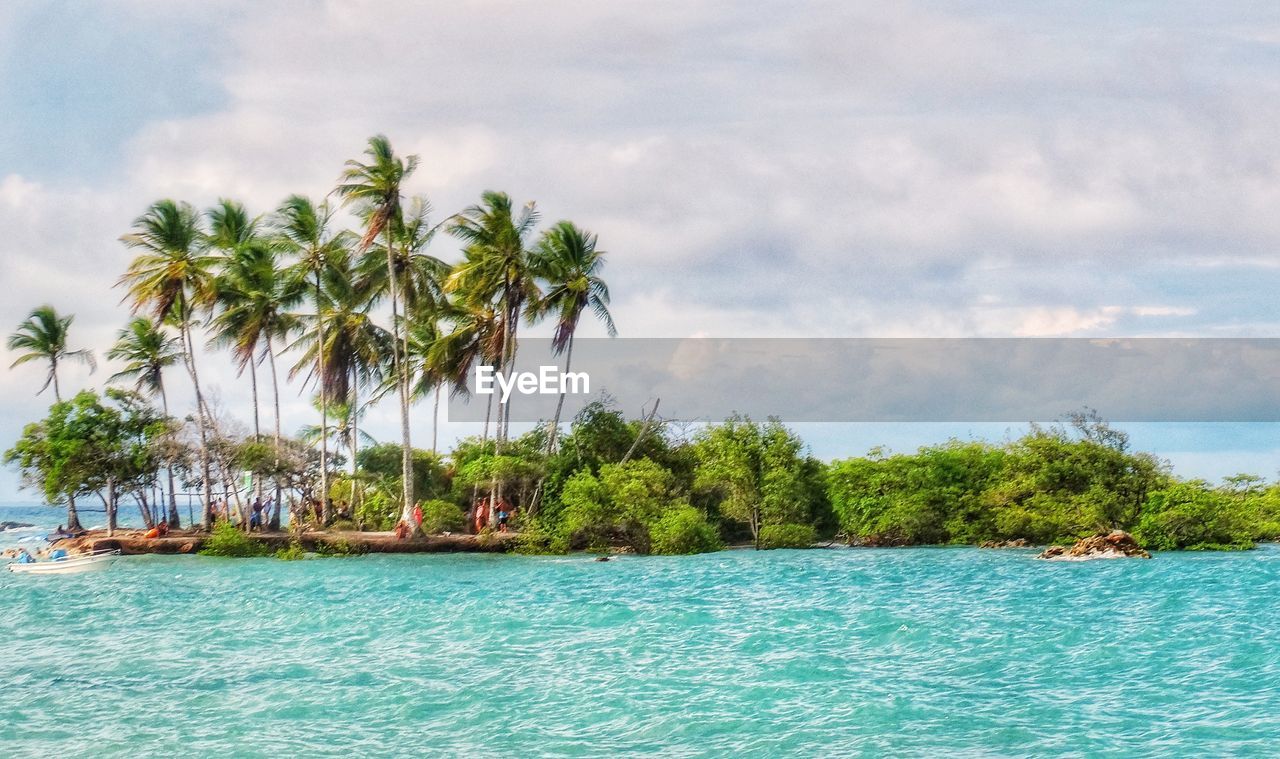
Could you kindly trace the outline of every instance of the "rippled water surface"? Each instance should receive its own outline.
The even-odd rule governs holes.
[[[35,578],[0,572],[0,753],[7,755],[658,755],[1133,755],[1275,755],[1280,720],[1280,548],[1237,554],[1159,555],[1154,560],[1054,564],[1035,561],[1030,552],[943,549],[734,552],[687,558],[625,558],[602,564],[583,557],[389,556],[290,562],[146,556],[121,560],[106,574]]]

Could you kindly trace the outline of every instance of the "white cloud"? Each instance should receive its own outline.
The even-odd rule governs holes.
[[[538,201],[547,221],[569,216],[602,235],[619,323],[625,335],[1071,335],[1177,327],[1177,333],[1275,329],[1265,312],[1275,276],[1260,277],[1231,297],[1252,306],[1225,306],[1196,279],[1203,269],[1269,266],[1280,238],[1280,116],[1273,70],[1232,60],[1235,45],[1266,44],[1274,25],[1239,9],[1222,9],[1220,26],[1189,24],[1166,10],[1127,23],[1082,12],[1060,20],[1019,4],[988,13],[937,10],[922,3],[706,3],[468,2],[175,3],[130,0],[122,16],[162,14],[217,36],[219,55],[202,74],[226,90],[221,107],[151,121],[110,152],[118,169],[99,178],[0,175],[0,257],[6,294],[0,324],[15,324],[31,306],[46,300],[78,314],[77,339],[103,348],[126,316],[110,286],[128,258],[117,238],[152,199],[172,195],[203,205],[231,195],[264,212],[291,191],[321,196],[371,133],[386,132],[401,151],[421,153],[423,164],[410,189],[428,193],[440,214],[463,207],[488,187]],[[230,406],[244,407],[245,386],[211,358],[203,363]],[[26,370],[0,375],[0,393],[20,399],[33,380]],[[17,34],[20,15],[0,11],[0,41]],[[31,409],[10,403],[0,437]],[[287,427],[299,425],[309,410],[292,401]],[[378,434],[392,427],[378,413],[370,424]]]

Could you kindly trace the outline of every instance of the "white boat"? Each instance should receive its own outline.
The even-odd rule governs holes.
[[[121,555],[119,550],[97,551],[88,555],[71,556],[50,560],[25,563],[14,562],[7,565],[8,570],[15,573],[40,574],[67,574],[104,571]]]

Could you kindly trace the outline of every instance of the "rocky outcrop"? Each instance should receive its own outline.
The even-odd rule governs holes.
[[[1115,530],[1108,534],[1093,536],[1080,540],[1070,547],[1058,546],[1051,547],[1040,554],[1038,558],[1065,561],[1079,561],[1095,559],[1134,558],[1151,558],[1150,554],[1140,546],[1129,533],[1119,530]]]
[[[999,540],[983,541],[978,547],[983,548],[1000,549],[1007,548],[1028,548],[1033,546],[1026,538],[1017,538],[1010,540]]]
[[[9,521],[0,522],[0,532],[8,530],[34,527],[34,525]]]

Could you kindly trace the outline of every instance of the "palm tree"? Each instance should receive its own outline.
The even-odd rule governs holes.
[[[447,280],[445,289],[473,303],[496,302],[502,336],[502,352],[499,362],[500,371],[508,371],[515,359],[519,321],[526,305],[540,296],[531,268],[527,242],[538,220],[535,204],[529,201],[517,215],[509,196],[500,192],[483,192],[481,203],[470,207],[457,216],[450,226],[450,232],[464,242],[464,261],[457,265]],[[510,410],[499,404],[496,438],[499,442],[505,440]]]
[[[298,318],[289,311],[302,300],[306,289],[306,280],[295,271],[280,268],[278,249],[259,233],[257,220],[249,220],[240,205],[227,201],[223,201],[210,212],[212,243],[227,251],[217,283],[217,299],[222,309],[213,322],[215,345],[230,347],[238,372],[249,368],[253,398],[254,440],[260,439],[257,365],[266,360],[270,367],[274,407],[274,448],[277,464],[281,455],[281,419],[275,341],[285,339],[298,326]],[[275,498],[280,499],[280,483],[276,481]]]
[[[230,348],[239,375],[247,368],[250,372],[253,429],[255,442],[261,439],[258,387],[256,373],[257,353],[263,333],[253,306],[263,298],[272,296],[275,265],[273,253],[258,235],[258,220],[250,217],[241,203],[223,198],[206,213],[209,222],[208,247],[222,253],[219,276],[214,279],[214,301],[222,310],[212,323],[213,333],[211,345]]]
[[[164,414],[167,420],[170,415],[163,378],[163,371],[182,360],[181,338],[169,334],[163,326],[146,317],[136,317],[119,333],[117,341],[107,354],[107,358],[126,362],[124,368],[110,378],[109,382],[132,380],[137,391],[160,397]],[[176,528],[179,523],[174,475],[171,465],[167,470],[169,505],[168,523]]]
[[[335,191],[346,203],[356,205],[365,222],[365,232],[356,249],[363,253],[381,236],[385,238],[388,278],[388,291],[392,314],[392,331],[393,335],[392,364],[399,394],[402,437],[403,516],[407,519],[413,504],[412,456],[409,414],[410,399],[406,372],[401,371],[402,347],[407,355],[407,339],[402,338],[398,312],[401,284],[397,270],[394,243],[396,225],[402,223],[402,184],[416,170],[419,160],[417,156],[397,157],[385,135],[376,135],[370,139],[365,153],[370,163],[349,160]]]
[[[406,370],[409,374],[411,396],[417,401],[430,395],[434,397],[432,420],[432,454],[438,454],[438,422],[441,388],[446,378],[443,365],[431,362],[432,350],[442,337],[438,312],[420,309],[410,318],[406,329],[409,345],[405,363]]]
[[[608,308],[610,300],[608,287],[599,275],[604,263],[605,252],[597,249],[597,236],[579,228],[570,221],[561,221],[544,233],[532,261],[532,268],[547,284],[547,290],[531,307],[531,315],[537,318],[550,314],[555,314],[556,324],[551,346],[556,355],[565,354],[565,374],[570,370],[574,337],[583,312],[589,309],[604,323],[610,337],[616,336],[617,331]],[[562,389],[548,436],[548,453],[554,452],[559,422],[565,398]]]
[[[8,339],[7,345],[10,350],[25,351],[11,364],[11,368],[36,360],[49,361],[49,372],[37,395],[53,384],[56,402],[61,402],[57,371],[59,363],[68,360],[80,361],[89,365],[91,371],[96,370],[96,361],[89,350],[69,350],[67,345],[69,329],[74,319],[74,315],[60,316],[51,305],[43,305],[33,310]],[[77,530],[81,529],[76,506],[75,494],[68,494],[67,512],[67,525],[69,529]]]
[[[317,204],[305,196],[293,195],[288,198],[277,211],[273,223],[279,247],[296,257],[295,270],[298,279],[310,280],[312,300],[315,311],[311,325],[315,338],[314,372],[320,383],[322,429],[327,428],[328,395],[329,383],[324,382],[326,361],[325,340],[325,297],[323,292],[324,278],[331,269],[345,265],[349,258],[348,237],[343,234],[332,234],[330,230],[331,210],[326,203]],[[328,460],[327,435],[321,435],[320,499],[323,522],[330,519],[328,496]]]
[[[411,315],[422,309],[436,310],[444,300],[443,283],[449,272],[449,264],[425,252],[439,230],[451,221],[453,217],[434,225],[430,223],[431,206],[424,197],[416,196],[410,200],[404,213],[392,223],[390,256],[385,242],[372,244],[362,257],[359,265],[364,287],[368,288],[371,297],[377,300],[390,293],[392,280],[388,273],[388,263],[393,264],[396,275],[394,283],[399,295],[398,302],[404,314]]]
[[[326,325],[324,331],[306,329],[292,347],[300,349],[303,353],[291,371],[292,377],[306,370],[309,380],[317,380],[322,389],[317,403],[328,403],[321,415],[327,419],[334,410],[342,411],[336,426],[351,433],[342,433],[342,437],[349,440],[353,478],[360,436],[357,422],[364,412],[360,404],[360,386],[380,384],[384,378],[383,359],[392,349],[393,337],[373,321],[369,312],[372,305],[365,282],[351,266],[352,260],[334,260],[322,276],[321,307],[315,318]],[[310,438],[314,440],[330,436],[319,429]]]
[[[426,249],[437,233],[450,219],[435,225],[430,224],[431,205],[424,197],[416,196],[409,201],[407,210],[393,228],[391,254],[387,256],[386,245],[373,245],[362,258],[360,268],[371,297],[376,301],[389,292],[391,282],[387,262],[393,262],[402,305],[403,341],[402,361],[408,372],[409,395],[412,402],[424,398],[436,388],[432,382],[423,387],[421,371],[425,365],[425,353],[430,344],[422,341],[427,337],[424,328],[435,329],[437,317],[444,305],[443,283],[449,272],[449,266],[442,260],[426,253]],[[394,365],[390,367],[390,380],[399,388]],[[437,451],[437,429],[433,420],[433,452]],[[437,393],[435,409],[438,416],[439,397]]]
[[[212,486],[209,435],[212,418],[201,390],[195,356],[192,328],[196,323],[197,310],[208,305],[214,293],[212,267],[216,260],[206,253],[206,240],[200,229],[199,215],[191,205],[166,199],[156,202],[133,223],[133,231],[120,239],[130,248],[141,251],[116,285],[127,287],[126,300],[131,300],[134,312],[148,309],[155,320],[178,325],[184,360],[196,396],[203,488],[204,524],[211,525]]]
[[[11,364],[10,369],[35,360],[43,360],[49,362],[49,370],[45,382],[37,393],[39,395],[52,384],[56,403],[61,401],[58,373],[59,364],[68,360],[78,361],[87,364],[93,372],[96,368],[96,361],[91,351],[85,349],[71,350],[67,346],[69,329],[74,319],[74,315],[60,316],[52,306],[46,304],[35,308],[9,337],[7,343],[9,349],[15,351],[26,351]]]
[[[353,463],[359,451],[358,443],[372,444],[376,441],[365,431],[358,429],[358,419],[366,414],[366,409],[354,409],[350,404],[339,402],[331,402],[327,414],[336,420],[326,431],[335,450],[344,449]],[[318,442],[322,429],[317,425],[306,425],[298,431],[298,438],[309,445]],[[357,468],[353,466],[351,475],[354,481]],[[313,405],[319,406],[318,395],[313,401]]]

